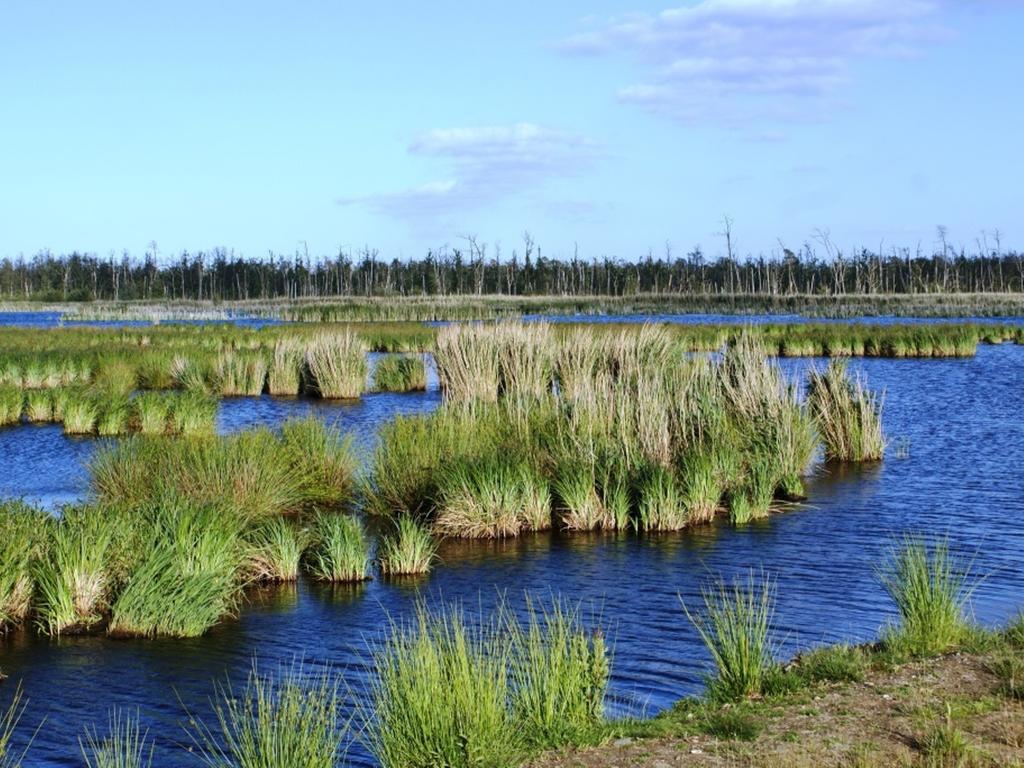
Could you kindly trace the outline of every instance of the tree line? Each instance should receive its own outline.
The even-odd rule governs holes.
[[[825,236],[794,251],[784,247],[769,256],[735,256],[729,237],[725,254],[709,259],[699,246],[678,256],[669,245],[659,254],[650,253],[633,260],[582,256],[577,252],[567,258],[548,258],[527,233],[522,246],[504,258],[501,250],[468,237],[468,247],[430,250],[421,258],[405,260],[383,258],[375,249],[339,253],[332,257],[313,257],[307,252],[250,259],[225,248],[161,257],[153,246],[143,256],[40,252],[32,256],[0,259],[0,296],[7,300],[75,301],[117,300],[293,300],[303,298],[405,295],[622,296],[642,294],[740,294],[774,296],[809,295],[1024,292],[1024,254],[995,247],[955,250],[944,241],[933,252],[895,248],[883,253],[864,249],[845,254]]]

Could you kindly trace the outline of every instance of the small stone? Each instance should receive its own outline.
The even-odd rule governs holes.
[[[690,754],[695,755],[699,755],[703,754],[703,750],[699,747],[695,747],[690,749]]]
[[[633,739],[629,737],[625,737],[617,739],[613,742],[613,746],[618,747],[624,747],[629,745],[633,743]]]

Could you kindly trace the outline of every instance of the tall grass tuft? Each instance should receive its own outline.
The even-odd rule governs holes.
[[[244,563],[239,522],[223,507],[203,506],[168,498],[158,504],[150,513],[153,520],[137,564],[128,576],[122,590],[113,604],[109,630],[112,635],[150,637],[154,636],[193,637],[201,635],[236,608],[240,587],[239,575]]]
[[[79,739],[81,751],[87,768],[150,768],[153,763],[154,743],[148,738],[148,731],[142,729],[137,712],[129,714],[115,708],[110,714],[107,731],[101,735],[96,727],[86,728],[85,736]]]
[[[373,373],[374,388],[378,391],[385,392],[400,392],[421,391],[425,390],[427,385],[425,364],[422,356],[400,355],[388,355],[377,360]]]
[[[826,459],[841,461],[876,461],[882,459],[885,449],[885,441],[882,429],[880,398],[868,390],[860,378],[850,380],[845,362],[833,360],[823,372],[811,367],[808,376],[808,402],[824,441]]]
[[[171,423],[173,431],[186,436],[209,435],[214,432],[217,409],[217,401],[209,396],[196,391],[188,391],[174,398],[171,410]]]
[[[35,577],[37,593],[37,622],[43,631],[51,635],[59,635],[68,631],[88,629],[102,618],[111,586],[109,562],[117,521],[110,511],[99,507],[66,509],[61,519],[52,524],[46,553],[37,564]]]
[[[454,403],[470,402],[475,400],[483,402],[496,402],[499,394],[499,374],[501,361],[500,348],[494,337],[493,330],[485,326],[475,325],[451,325],[443,328],[438,332],[434,354],[441,386],[447,399]]]
[[[214,366],[214,380],[220,393],[225,396],[259,396],[265,388],[268,367],[266,359],[262,353],[256,352],[226,351],[217,356]]]
[[[131,403],[127,397],[122,395],[112,395],[104,399],[96,425],[96,432],[101,436],[116,436],[126,434],[128,430],[131,413]]]
[[[172,404],[172,400],[166,394],[154,392],[143,392],[133,400],[139,431],[145,435],[161,435],[167,433]]]
[[[469,538],[501,538],[517,535],[526,523],[535,528],[551,515],[547,482],[525,463],[492,458],[473,462],[465,461],[457,462],[445,470],[439,482],[440,496],[434,527],[440,534]]]
[[[708,679],[708,693],[712,699],[725,702],[737,701],[760,694],[767,674],[775,667],[769,637],[774,605],[774,583],[765,575],[758,582],[751,571],[745,583],[737,578],[730,586],[721,581],[712,587],[702,589],[703,612],[691,613],[684,603],[684,610],[710,652],[716,673]]]
[[[311,390],[321,397],[331,399],[356,399],[360,397],[365,387],[367,375],[366,345],[362,338],[350,331],[337,332],[321,332],[311,340],[306,349],[306,364],[310,379]]]
[[[297,580],[302,556],[307,544],[307,533],[293,522],[283,517],[271,517],[258,523],[248,535],[250,548],[249,555],[249,572],[254,580],[266,582],[292,582]]]
[[[9,385],[0,386],[0,426],[15,424],[21,421],[25,400],[25,396],[20,387]]]
[[[219,688],[213,706],[215,723],[211,725],[191,720],[191,734],[202,763],[211,768],[335,768],[339,763],[346,726],[337,720],[340,701],[336,686],[325,671],[306,674],[300,665],[280,669],[276,674],[261,674],[254,665],[244,689],[236,692],[227,684]]]
[[[964,613],[971,589],[969,583],[969,567],[952,556],[947,541],[943,540],[930,544],[919,538],[909,538],[891,552],[887,563],[880,569],[879,576],[885,589],[895,603],[900,615],[899,625],[888,630],[884,643],[896,652],[914,656],[928,656],[940,654],[956,647],[967,635],[970,628]]]
[[[295,339],[284,338],[278,340],[275,344],[272,358],[267,373],[267,390],[272,395],[297,395],[301,393],[304,358],[303,349],[299,340]]]
[[[15,754],[10,745],[11,739],[21,720],[25,708],[22,689],[19,685],[12,696],[11,701],[4,710],[0,712],[0,768],[22,768],[31,744],[25,747],[21,754]]]
[[[296,468],[296,474],[308,503],[333,507],[340,506],[350,501],[355,495],[358,464],[352,445],[351,437],[341,435],[338,429],[328,426],[313,416],[302,419],[289,419],[281,426],[281,441],[285,460]]]
[[[69,393],[69,398],[65,406],[64,417],[64,430],[65,434],[79,435],[90,434],[95,431],[100,412],[99,404],[94,395],[84,390],[74,390]]]
[[[22,502],[0,502],[0,633],[23,624],[29,614],[34,590],[32,565],[45,541],[48,523],[51,519],[47,513],[32,508]]]
[[[53,402],[50,390],[31,390],[26,393],[26,399],[25,416],[27,420],[31,422],[42,423],[48,422],[53,420]]]
[[[403,515],[396,520],[394,530],[384,536],[380,541],[378,554],[381,572],[388,575],[415,575],[429,572],[436,556],[436,547],[428,529],[418,523],[411,516]]]
[[[367,745],[382,768],[504,768],[518,763],[522,755],[522,736],[508,706],[510,689],[507,665],[508,647],[492,625],[468,627],[460,611],[454,609],[434,615],[421,606],[414,621],[404,626],[393,626],[389,639],[373,650],[377,677],[371,688],[369,712],[365,714]]]
[[[307,568],[317,580],[330,582],[357,582],[366,580],[369,563],[369,544],[363,526],[357,518],[342,514],[321,513],[315,518],[312,530],[312,543],[306,555]]]
[[[578,608],[569,607],[556,600],[550,608],[542,610],[527,600],[529,618],[524,625],[509,609],[504,611],[504,627],[510,637],[510,698],[513,717],[520,732],[532,748],[547,748],[578,741],[593,730],[604,718],[604,704],[610,669],[609,652],[601,629],[587,630],[581,621]]]

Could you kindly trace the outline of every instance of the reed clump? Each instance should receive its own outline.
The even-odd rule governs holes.
[[[884,643],[898,654],[914,656],[933,656],[957,647],[969,633],[970,627],[964,612],[971,589],[968,565],[953,556],[946,541],[940,540],[930,544],[921,538],[910,537],[892,551],[887,562],[879,571],[880,580],[899,611],[899,624],[886,631]]]
[[[78,741],[87,768],[150,768],[153,764],[154,743],[149,737],[148,731],[143,729],[139,720],[138,712],[128,712],[115,708],[110,714],[106,731],[102,735],[96,727],[87,728],[84,736]]]
[[[711,656],[716,671],[707,679],[708,692],[712,699],[724,702],[738,701],[761,694],[766,680],[776,667],[769,636],[774,608],[774,584],[766,575],[757,580],[752,571],[745,580],[736,580],[729,586],[723,581],[702,590],[703,610],[691,613],[684,603],[685,613],[695,627]]]
[[[289,338],[280,339],[275,343],[267,374],[267,391],[272,395],[280,396],[297,395],[301,393],[304,362],[304,353],[301,341]]]
[[[311,535],[311,543],[305,555],[308,570],[317,580],[338,583],[366,581],[369,564],[369,542],[362,525],[357,518],[345,514],[321,512],[314,519]]]
[[[365,388],[368,366],[366,359],[367,346],[361,338],[351,331],[335,332],[322,331],[312,338],[306,348],[305,356],[306,368],[309,377],[308,389],[321,397],[331,399],[358,399]]]
[[[261,582],[295,582],[298,578],[301,562],[308,540],[308,535],[305,530],[291,520],[281,517],[271,517],[256,524],[247,535],[248,542],[249,574],[253,580]]]
[[[326,672],[307,671],[298,664],[270,673],[260,673],[255,663],[243,690],[235,690],[228,684],[219,687],[213,703],[214,723],[193,720],[190,734],[202,763],[210,768],[333,768],[337,766],[347,728],[337,717],[341,702],[336,685]]]
[[[213,377],[220,394],[227,396],[259,396],[263,392],[266,385],[268,365],[263,353],[228,350],[219,354],[214,364]]]
[[[388,355],[377,360],[373,372],[374,389],[381,392],[398,392],[425,391],[427,384],[425,363],[421,355]]]
[[[2,385],[0,388],[0,426],[16,424],[21,421],[25,400],[25,396],[20,388],[12,385]]]
[[[378,557],[381,574],[398,576],[423,574],[429,572],[436,557],[436,545],[428,529],[415,521],[411,516],[403,515],[395,521],[394,529],[383,536],[379,544]]]
[[[862,462],[882,460],[885,450],[885,441],[881,420],[881,399],[866,388],[861,377],[851,378],[844,362],[833,361],[822,371],[812,367],[808,374],[808,402],[824,441],[826,458],[831,460]]]
[[[501,538],[518,535],[524,527],[536,530],[550,527],[550,503],[547,482],[525,462],[512,462],[494,458],[480,462],[459,462],[447,468],[439,482],[440,499],[433,529],[444,535],[471,538]]]
[[[21,502],[0,502],[0,634],[25,623],[30,613],[35,590],[35,580],[33,564],[45,548],[49,516]]]

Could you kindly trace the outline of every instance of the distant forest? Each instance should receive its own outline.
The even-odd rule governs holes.
[[[385,259],[375,249],[317,258],[305,253],[249,259],[223,248],[169,257],[159,255],[154,247],[140,258],[127,253],[104,257],[87,253],[53,254],[49,252],[0,261],[0,297],[6,300],[71,301],[120,300],[206,300],[217,301],[401,295],[420,296],[498,295],[533,296],[626,296],[642,294],[743,294],[764,296],[874,294],[970,293],[1024,292],[1024,254],[980,245],[972,254],[943,244],[932,253],[897,248],[883,254],[864,249],[848,256],[823,237],[817,249],[808,244],[796,252],[786,249],[771,257],[738,257],[730,253],[709,260],[699,247],[679,257],[667,246],[662,254],[649,254],[633,261],[604,258],[548,258],[527,234],[522,247],[507,256],[471,239],[466,249],[444,248],[412,260]]]

